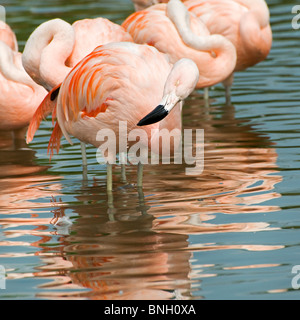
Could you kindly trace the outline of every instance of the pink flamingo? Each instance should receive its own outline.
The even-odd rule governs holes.
[[[181,1],[177,0],[172,0],[165,4],[160,4],[149,7],[148,9],[136,12],[131,15],[124,21],[122,25],[132,36],[135,42],[140,44],[144,43],[155,46],[158,50],[168,55],[172,64],[184,57],[192,59],[198,67],[200,76],[197,84],[197,88],[206,88],[223,81],[231,75],[236,65],[236,51],[231,42],[221,35],[211,35],[205,25],[193,14],[189,13],[187,9]]]
[[[103,142],[96,140],[99,129],[112,129],[116,137],[116,144],[107,149],[109,162],[112,156],[111,151],[114,147],[119,150],[118,142],[120,137],[119,127],[120,121],[126,121],[128,133],[137,128],[137,122],[148,113],[154,105],[164,105],[163,111],[174,108],[169,117],[157,124],[148,126],[141,129],[145,134],[140,141],[147,148],[151,141],[160,139],[157,131],[152,134],[151,129],[165,129],[181,128],[181,102],[193,91],[199,76],[198,68],[191,59],[181,59],[172,66],[165,55],[161,53],[153,47],[145,45],[140,45],[128,42],[119,43],[112,43],[97,47],[94,51],[79,62],[66,77],[61,86],[56,101],[56,109],[57,121],[51,136],[48,148],[52,155],[54,149],[59,150],[60,142],[62,135],[71,143],[70,135],[72,135],[85,143],[89,143],[98,148]],[[112,191],[112,163],[107,163],[107,190]],[[138,187],[142,186],[142,164],[138,165]],[[32,137],[34,133],[29,131],[28,136]],[[157,122],[162,115],[156,115]],[[51,100],[51,91],[47,98]],[[32,124],[37,120],[33,117]],[[43,109],[42,103],[39,109]]]
[[[43,23],[36,28],[29,37],[24,48],[22,60],[24,67],[27,72],[38,84],[42,85],[49,91],[61,83],[70,71],[81,59],[94,50],[97,46],[111,42],[126,41],[132,41],[131,36],[120,26],[104,18],[86,19],[76,21],[72,25],[61,19],[56,18]]]
[[[188,9],[204,22],[211,33],[216,34],[221,34],[233,43],[237,51],[237,59],[234,71],[240,71],[252,66],[266,59],[270,51],[272,43],[272,33],[269,21],[269,12],[267,4],[264,0],[188,0],[183,3]],[[229,104],[230,102],[230,88],[233,82],[233,72],[225,82],[228,91],[226,96]]]
[[[12,48],[2,41],[0,41],[0,106],[1,110],[0,117],[0,131],[13,131],[15,140],[18,139],[24,139],[24,129],[29,123],[39,105],[48,92],[42,87],[36,84],[29,76],[23,68],[21,59],[22,53],[12,50]]]
[[[133,42],[131,36],[120,26],[104,18],[96,18],[94,19],[85,19],[76,21],[71,25],[65,21],[60,19],[54,19],[44,22],[34,30],[28,39],[25,46],[22,59],[24,67],[28,74],[39,84],[43,86],[49,91],[58,88],[66,76],[77,63],[88,54],[97,46],[111,42],[126,41]],[[55,103],[50,103],[44,105],[43,114],[38,110],[39,115],[44,117],[52,111]],[[85,144],[81,143],[83,166],[87,166]],[[37,128],[40,125],[36,123]]]
[[[13,31],[10,27],[9,25],[2,21],[0,21],[0,41],[2,41],[8,45],[13,51],[18,51],[18,45],[15,33]]]

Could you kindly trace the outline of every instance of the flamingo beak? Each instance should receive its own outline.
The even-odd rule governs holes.
[[[142,119],[141,119],[137,125],[140,126],[149,125],[160,121],[165,118],[176,105],[180,100],[180,99],[176,94],[175,92],[170,92],[170,93],[164,96],[158,106],[148,114]]]
[[[165,109],[165,106],[160,104],[153,110],[142,119],[138,122],[137,126],[141,126],[148,125],[158,122],[165,118],[169,113],[169,111]]]

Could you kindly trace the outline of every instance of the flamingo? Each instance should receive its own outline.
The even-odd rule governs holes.
[[[53,97],[66,76],[77,63],[99,45],[111,42],[126,41],[133,42],[131,36],[120,26],[102,17],[93,19],[85,19],[76,21],[71,25],[65,21],[57,18],[44,22],[35,29],[29,37],[25,45],[22,59],[23,65],[28,74],[39,84],[43,86],[49,91],[54,90]],[[44,117],[53,110],[55,103],[47,103],[47,113],[44,104],[42,116]],[[87,166],[86,151],[85,144],[81,143],[83,167]],[[38,113],[41,114],[39,109]]]
[[[18,51],[18,45],[15,33],[13,31],[10,26],[3,21],[0,20],[0,41],[2,41],[8,45],[13,51]]]
[[[61,83],[65,77],[78,62],[88,54],[94,50],[97,46],[111,42],[128,41],[133,41],[130,35],[120,26],[105,18],[85,19],[76,21],[71,25],[62,19],[56,18],[47,21],[38,26],[32,33],[27,40],[24,48],[22,60],[24,68],[27,72],[38,84],[42,85],[49,91]]]
[[[131,15],[124,21],[122,25],[132,36],[135,42],[140,44],[144,43],[155,46],[159,51],[168,54],[171,62],[174,63],[181,58],[190,58],[197,64],[200,76],[197,84],[197,88],[206,88],[216,84],[225,80],[232,74],[236,64],[236,51],[231,42],[221,35],[212,35],[201,21],[197,17],[190,13],[181,1],[177,0],[172,0],[165,4],[160,4],[149,7],[148,9],[136,12]]]
[[[152,134],[151,129],[160,129],[165,128],[169,130],[181,128],[181,112],[182,102],[194,89],[199,77],[199,70],[193,61],[189,59],[181,59],[172,66],[166,56],[151,46],[125,42],[116,42],[97,47],[94,51],[83,59],[74,67],[61,84],[56,100],[55,111],[57,120],[50,139],[48,149],[52,156],[54,148],[58,151],[62,134],[71,143],[70,135],[72,135],[85,143],[89,143],[98,148],[104,143],[97,140],[98,131],[102,129],[110,129],[115,133],[117,146],[111,146],[118,148],[120,121],[126,121],[128,133],[137,128],[137,122],[151,110],[154,105],[163,104],[167,109],[172,108],[174,109],[168,118],[155,125],[145,127],[141,130],[146,136],[141,136],[141,143],[146,147],[152,141],[160,140],[157,130]],[[110,148],[108,148],[107,181],[107,190],[112,191],[112,169]],[[142,187],[142,164],[138,165],[138,187]],[[28,137],[33,137],[34,133],[28,130]],[[45,99],[51,100],[51,91]],[[38,109],[44,109],[45,101]],[[32,124],[37,120],[33,117]]]
[[[24,129],[29,123],[39,105],[47,94],[47,91],[32,80],[23,68],[21,59],[22,55],[19,51],[14,51],[9,45],[0,40],[0,106],[1,110],[0,117],[0,131],[13,131],[15,140],[18,139],[24,139]]]
[[[266,59],[271,49],[272,43],[272,33],[269,20],[270,16],[268,6],[264,0],[185,0],[184,4],[190,12],[194,14],[203,21],[211,33],[216,34],[221,34],[233,43],[237,51],[237,60],[234,72],[244,70],[249,67],[253,66]],[[233,81],[234,74],[233,73],[224,81],[227,88],[226,100],[228,105],[230,102],[230,91]]]

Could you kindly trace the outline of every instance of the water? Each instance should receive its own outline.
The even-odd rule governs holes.
[[[184,175],[185,165],[158,165],[145,167],[143,193],[138,193],[134,185],[136,178],[136,166],[127,166],[127,179],[131,187],[125,188],[121,180],[120,168],[115,166],[113,201],[108,202],[105,186],[106,168],[96,163],[96,148],[88,147],[88,182],[83,181],[79,141],[71,146],[63,139],[61,152],[49,162],[46,149],[51,130],[50,120],[43,123],[32,144],[25,150],[12,151],[11,140],[2,137],[0,155],[0,265],[5,267],[5,289],[0,289],[0,299],[285,299],[300,299],[300,292],[292,284],[292,268],[300,263],[299,241],[300,237],[300,178],[299,167],[300,155],[299,54],[300,32],[291,28],[293,1],[268,0],[274,39],[270,55],[264,62],[236,75],[232,94],[233,107],[225,108],[223,88],[218,84],[211,92],[211,108],[204,108],[201,91],[195,93],[186,101],[183,120],[184,128],[203,128],[205,133],[205,167],[202,174],[196,177]],[[59,17],[71,22],[80,18],[104,16],[119,24],[134,10],[130,0],[93,1],[7,0],[2,2],[6,9],[7,21],[16,32],[21,51],[31,31],[44,20]]]

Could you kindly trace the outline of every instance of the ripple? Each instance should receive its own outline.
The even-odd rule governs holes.
[[[246,299],[281,297],[294,299],[295,293],[290,290],[290,274],[292,266],[298,264],[297,255],[299,232],[299,125],[300,121],[298,52],[299,32],[291,29],[291,5],[275,0],[269,2],[274,41],[269,57],[258,65],[236,74],[232,94],[233,106],[224,107],[224,88],[219,84],[210,90],[210,107],[204,107],[201,90],[196,91],[186,100],[183,112],[183,126],[193,130],[204,129],[204,170],[200,176],[185,176],[186,164],[145,165],[143,193],[136,189],[136,166],[126,166],[127,184],[121,182],[120,167],[114,166],[113,196],[106,195],[106,168],[97,163],[95,147],[87,146],[88,168],[88,181],[83,181],[80,146],[76,138],[72,147],[63,138],[61,152],[50,161],[46,152],[52,125],[50,121],[44,121],[32,144],[15,151],[10,136],[0,136],[0,256],[7,273],[7,290],[0,290],[0,298],[63,299],[114,299],[118,300],[149,299],[212,299],[234,297]],[[84,5],[71,0],[66,4],[48,0],[38,3],[34,0],[26,1],[13,0],[2,4],[7,7],[7,20],[16,31],[21,49],[33,28],[43,21],[58,15],[70,22],[88,15],[92,18],[100,13],[116,22],[121,22],[133,9],[131,2],[118,0],[108,3],[91,1]]]

